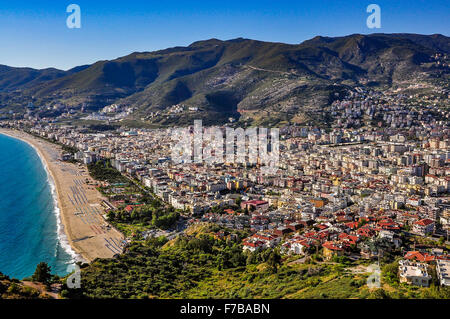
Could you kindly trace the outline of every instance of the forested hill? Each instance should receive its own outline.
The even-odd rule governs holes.
[[[144,118],[157,112],[165,112],[173,106],[181,103],[188,107],[198,108],[203,118],[218,121],[227,120],[229,116],[238,117],[243,114],[253,117],[263,116],[280,117],[305,116],[330,102],[330,96],[349,86],[391,87],[401,83],[413,83],[418,80],[448,79],[449,67],[447,63],[434,64],[436,54],[440,54],[447,58],[450,53],[450,38],[442,35],[390,34],[377,34],[365,35],[356,34],[343,37],[316,37],[299,44],[272,43],[240,38],[226,41],[215,39],[196,42],[186,47],[176,47],[153,52],[138,52],[110,61],[100,61],[89,66],[78,67],[66,72],[53,69],[39,70],[0,67],[0,106],[20,108],[32,101],[36,106],[53,105],[59,103],[72,107],[94,111],[113,103],[119,103],[136,109],[135,118]],[[181,117],[173,116],[173,122],[181,121]]]

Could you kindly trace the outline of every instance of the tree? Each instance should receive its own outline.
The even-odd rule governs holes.
[[[46,284],[46,285],[50,283],[52,277],[51,272],[51,267],[47,264],[48,263],[42,262],[37,265],[37,266],[32,278],[33,281],[42,283]]]
[[[246,264],[246,260],[245,256],[242,252],[242,251],[238,246],[234,246],[234,247],[230,249],[229,248],[225,249],[229,251],[229,260],[228,260],[232,267],[236,267],[243,266]]]
[[[391,298],[389,296],[384,289],[380,288],[371,292],[369,296],[368,295],[368,299],[387,299]]]
[[[278,269],[278,267],[281,263],[281,256],[278,250],[276,249],[274,250],[273,250],[269,256],[268,260],[267,262],[273,273],[276,273]]]
[[[13,281],[7,290],[8,293],[11,294],[20,294],[21,290],[20,286],[16,283],[14,282]]]
[[[158,216],[158,214],[154,214],[152,218],[152,225],[158,228],[164,229],[168,229],[174,225],[178,217],[178,213],[169,213],[169,214]]]
[[[256,264],[257,264],[257,254],[250,252],[247,257],[246,262],[247,265]]]
[[[394,261],[394,262],[384,265],[382,269],[382,273],[384,277],[385,280],[389,283],[398,283],[398,269],[399,265],[397,261]]]

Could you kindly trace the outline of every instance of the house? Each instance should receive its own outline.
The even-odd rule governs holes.
[[[291,223],[287,225],[287,229],[288,228],[295,232],[299,230],[305,226],[299,223],[293,222],[295,223]]]
[[[311,204],[313,204],[315,208],[321,208],[325,206],[327,202],[326,203],[326,199],[322,198],[314,198],[310,200]]]
[[[131,213],[133,212],[135,208],[143,206],[142,204],[138,204],[136,205],[127,205],[124,209],[127,213]]]
[[[358,229],[359,225],[360,224],[356,221],[351,222],[345,223],[345,224],[350,230],[354,230]]]
[[[254,234],[251,238],[252,238],[255,240],[263,242],[265,247],[268,248],[273,248],[280,242],[282,238],[275,235],[273,235],[262,233],[256,233],[258,234]]]
[[[435,256],[431,255],[427,253],[423,253],[419,251],[409,251],[405,254],[404,258],[408,260],[421,262],[426,263],[427,263],[431,262],[435,260]]]
[[[293,254],[306,254],[309,248],[315,244],[312,240],[305,239],[300,237],[296,237],[291,240],[288,243],[289,248],[288,253]]]
[[[400,230],[400,229],[399,225],[389,218],[385,219],[383,219],[379,221],[378,221],[377,225],[379,230],[391,230],[396,231]]]
[[[368,226],[364,226],[360,228],[359,228],[356,232],[358,236],[366,238],[371,238],[375,236],[375,231]]]
[[[349,246],[351,245],[355,245],[359,242],[359,238],[357,236],[349,235],[345,233],[340,233],[338,237],[341,242],[341,243],[345,244]]]
[[[273,248],[281,241],[281,237],[274,235],[263,233],[258,233],[246,238],[243,242],[243,251],[247,251],[247,250],[252,252],[265,248]]]
[[[416,207],[422,205],[422,199],[413,197],[414,198],[409,198],[406,200],[406,204],[410,206]]]
[[[323,250],[323,254],[325,258],[325,259],[330,260],[335,256],[341,256],[344,254],[344,250],[341,246],[336,243],[329,241],[326,242],[322,244]]]
[[[413,225],[413,233],[423,236],[426,236],[434,233],[435,226],[435,222],[433,220],[429,219],[421,219],[423,220],[416,221]]]
[[[395,246],[395,248],[399,248],[400,247],[402,242],[400,238],[397,238],[395,233],[393,231],[387,230],[381,230],[379,233],[379,238],[387,240],[389,242]]]
[[[399,272],[400,282],[415,285],[415,286],[428,287],[432,278],[428,273],[426,264],[412,262],[408,260],[399,260]]]
[[[246,251],[254,252],[260,250],[264,247],[264,243],[260,241],[254,241],[256,242],[250,241],[244,241],[243,244],[243,249],[244,253]]]
[[[251,200],[249,201],[245,201],[241,203],[241,209],[246,209],[249,211],[258,211],[259,213],[263,213],[268,211],[267,210],[269,209],[269,204],[267,201],[257,200]]]
[[[292,232],[292,229],[291,229],[287,227],[278,227],[278,228],[274,230],[274,234],[278,236],[283,236],[288,234]]]

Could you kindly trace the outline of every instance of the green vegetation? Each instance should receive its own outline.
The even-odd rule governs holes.
[[[43,262],[42,262],[37,265],[35,272],[32,277],[33,281],[42,283],[48,285],[51,281],[52,277],[51,272],[51,268],[47,263]]]
[[[147,226],[151,226],[165,230],[171,228],[175,223],[179,216],[177,212],[171,207],[167,209],[153,206],[155,205],[146,205],[134,208],[132,212],[130,213],[124,209],[122,209],[115,211],[110,211],[107,216],[109,221],[113,222],[114,225],[124,224],[139,225],[144,227]]]
[[[64,144],[59,144],[61,145],[64,152],[72,154],[72,155],[78,152],[78,151],[75,147],[71,147]]]
[[[398,261],[394,261],[394,262],[387,264],[382,268],[383,280],[390,284],[397,284],[399,283],[398,274],[398,269],[399,265]]]
[[[0,299],[33,299],[42,298],[41,293],[37,289],[30,287],[25,286],[19,281],[15,279],[11,279],[7,276],[0,273]]]
[[[16,282],[12,281],[2,280],[0,283],[0,299],[36,299],[40,298],[40,293],[38,290],[31,287],[24,286]]]
[[[113,260],[97,260],[82,270],[82,291],[70,291],[63,293],[70,297],[107,298],[128,298],[159,297],[173,297],[196,286],[197,282],[209,276],[214,269],[223,268],[240,267],[245,266],[246,259],[239,245],[231,241],[221,241],[215,240],[211,232],[198,232],[186,237],[179,238],[173,242],[161,247],[162,241],[153,239],[144,243],[135,243],[128,248],[126,253]]]
[[[61,279],[59,276],[51,274],[51,268],[46,262],[40,262],[37,266],[33,275],[29,278],[25,278],[21,281],[16,279],[12,279],[7,276],[0,273],[0,299],[41,299],[56,298],[56,295],[49,291],[52,284],[57,284],[61,283]]]
[[[378,289],[368,289],[366,282],[369,274],[354,272],[355,267],[366,267],[359,263],[352,263],[347,260],[325,263],[318,258],[310,258],[304,262],[296,262],[296,257],[288,258],[280,256],[277,250],[268,249],[253,253],[242,253],[241,240],[249,234],[227,230],[238,237],[219,238],[215,235],[221,228],[215,225],[202,225],[188,229],[185,236],[169,242],[162,238],[153,238],[145,242],[136,242],[129,246],[126,253],[113,260],[97,260],[82,269],[82,290],[69,290],[65,288],[63,294],[72,298],[232,298],[255,298],[259,299],[276,298],[315,298],[320,299],[329,298],[333,299],[338,298],[449,298],[449,289],[434,286],[430,288],[420,288],[398,284],[390,275],[395,272],[395,263],[383,266],[382,287]]]
[[[167,230],[174,226],[179,217],[179,213],[171,206],[164,203],[149,190],[144,187],[139,181],[130,179],[122,175],[121,173],[111,166],[109,161],[105,160],[88,165],[89,172],[94,179],[108,182],[113,185],[99,187],[100,192],[112,201],[120,201],[118,208],[112,211],[109,211],[107,215],[109,222],[120,231],[127,236],[136,236],[142,232],[151,228],[157,228]]]
[[[201,119],[207,124],[228,122],[230,116],[248,123],[262,126],[283,125],[287,123],[317,123],[324,127],[331,121],[317,111],[330,104],[346,86],[359,85],[361,77],[367,78],[369,86],[392,87],[398,81],[412,82],[412,76],[418,72],[426,73],[431,81],[444,88],[447,74],[424,64],[436,50],[449,53],[449,38],[439,35],[427,36],[408,34],[397,35],[373,34],[330,38],[316,37],[297,45],[291,45],[243,39],[224,41],[214,39],[194,43],[187,48],[179,47],[153,52],[135,53],[110,61],[100,61],[94,64],[67,71],[53,70],[38,70],[4,67],[0,71],[2,75],[0,82],[0,105],[8,110],[13,106],[22,113],[27,109],[22,105],[32,101],[38,107],[33,110],[43,117],[60,115],[64,110],[47,109],[43,107],[61,103],[78,111],[85,102],[87,111],[97,110],[111,103],[122,103],[136,108],[136,112],[122,123],[144,127],[192,124],[193,119]],[[178,103],[199,108],[200,112],[191,112],[186,109],[180,114],[169,113],[169,108]],[[110,129],[102,125],[96,129]],[[159,112],[150,118],[149,113]],[[240,110],[247,111],[238,113],[238,104]],[[356,52],[353,56],[347,52]]]
[[[106,160],[102,160],[95,163],[88,164],[89,175],[96,180],[103,181],[111,183],[127,183],[128,179],[121,174],[121,173],[111,166],[110,162]]]

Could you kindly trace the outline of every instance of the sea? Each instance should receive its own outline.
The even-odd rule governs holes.
[[[68,243],[60,220],[54,183],[47,170],[45,165],[34,148],[23,141],[0,134],[0,272],[12,278],[21,279],[32,276],[39,262],[46,262],[51,268],[51,273],[62,276],[70,273],[73,269],[77,256]]]

